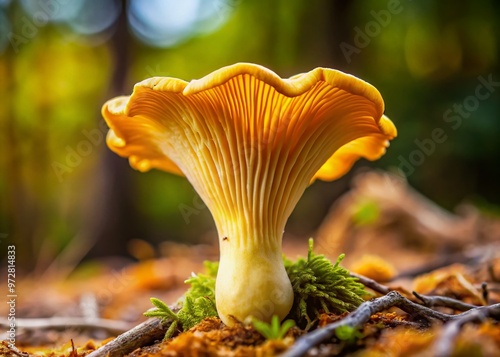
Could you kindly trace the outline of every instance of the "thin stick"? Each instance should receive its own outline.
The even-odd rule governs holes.
[[[500,251],[500,244],[496,243],[490,244],[475,248],[467,251],[451,254],[432,262],[427,262],[422,266],[400,272],[393,280],[404,278],[412,278],[455,263],[460,263],[466,265],[473,265],[484,262],[485,258],[496,252]]]
[[[468,316],[472,311],[485,309],[486,307],[478,307],[470,310],[458,315],[450,315],[435,311],[427,307],[419,305],[404,297],[396,291],[392,291],[385,296],[368,301],[362,304],[353,312],[341,320],[314,331],[298,339],[290,349],[281,355],[281,357],[299,357],[303,355],[313,347],[321,343],[321,342],[334,336],[336,329],[342,326],[348,326],[356,328],[360,328],[365,323],[369,321],[370,317],[374,314],[385,310],[391,307],[397,307],[411,315],[420,317],[427,321],[435,319],[445,322],[458,319],[462,316]],[[500,303],[487,307],[490,311],[491,308],[490,316],[495,316],[500,315]]]
[[[350,272],[350,276],[357,278],[362,284],[371,289],[375,291],[384,295],[389,293],[389,292],[393,290],[387,286],[383,285],[372,279],[352,272]]]
[[[478,307],[478,306],[462,302],[462,301],[447,297],[441,296],[436,296],[422,295],[414,291],[413,290],[413,295],[423,302],[424,306],[431,307],[439,306],[451,308],[455,310],[462,311],[467,311]]]
[[[437,357],[448,357],[452,355],[454,343],[463,326],[467,323],[472,322],[483,322],[489,317],[500,318],[500,304],[477,308],[475,308],[457,316],[460,316],[443,327],[442,333],[440,338],[436,340],[434,347],[434,355]]]
[[[306,353],[311,348],[319,344],[323,341],[333,336],[337,327],[344,326],[359,327],[368,321],[373,314],[383,311],[397,304],[401,299],[405,299],[398,293],[394,291],[382,297],[363,303],[353,312],[340,321],[328,325],[323,328],[313,331],[298,339],[292,347],[281,355],[281,357],[299,357]]]
[[[73,327],[77,328],[94,329],[103,329],[115,334],[123,333],[131,328],[131,324],[122,321],[98,318],[66,317],[52,317],[50,318],[35,318],[31,319],[23,318],[17,318],[16,321],[17,328],[23,328],[32,330],[37,329],[57,329],[59,330]],[[0,318],[0,326],[4,328],[8,327],[10,322],[5,318]]]
[[[10,344],[6,341],[1,341],[1,344],[11,353],[19,357],[29,357],[31,356],[29,353],[21,351],[14,345],[12,344]]]
[[[157,318],[152,318],[138,325],[132,329],[122,334],[115,339],[86,356],[89,357],[119,357],[130,353],[136,349],[151,344],[157,340],[161,340],[164,336],[171,322],[171,321],[164,324]]]

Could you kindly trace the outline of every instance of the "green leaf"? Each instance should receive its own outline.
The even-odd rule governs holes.
[[[353,343],[358,339],[362,338],[363,334],[356,328],[348,325],[338,327],[339,328],[335,329],[335,333],[338,339],[342,341],[344,341],[348,343]]]
[[[252,320],[252,324],[257,331],[268,340],[280,340],[285,336],[289,329],[296,325],[293,320],[287,320],[280,324],[279,318],[277,315],[273,315],[271,323],[267,323],[259,320],[255,318]]]
[[[154,309],[146,311],[143,316],[150,317],[154,317],[159,318],[162,322],[166,322],[168,319],[172,319],[173,321],[177,321],[178,319],[177,315],[162,301],[156,298],[152,297],[150,299],[152,303],[155,307]]]
[[[156,307],[161,310],[167,310],[169,309],[167,305],[162,301],[156,298],[152,297],[153,298],[150,298],[151,303]]]
[[[166,332],[163,340],[165,341],[169,339],[174,335],[175,331],[176,330],[178,326],[178,322],[177,321],[173,321],[171,325],[169,327]]]
[[[355,225],[360,226],[369,225],[373,224],[377,222],[380,216],[380,208],[377,202],[370,200],[363,200],[355,205],[354,210],[355,210],[353,214],[352,219]]]

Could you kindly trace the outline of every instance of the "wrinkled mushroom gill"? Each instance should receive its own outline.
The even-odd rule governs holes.
[[[304,190],[314,177],[333,179],[345,173],[360,155],[373,160],[383,154],[387,137],[381,133],[376,118],[380,117],[383,107],[381,100],[373,102],[361,95],[355,95],[320,80],[308,90],[296,96],[285,96],[269,84],[249,74],[242,74],[231,78],[224,84],[186,95],[179,92],[165,91],[161,81],[149,88],[154,79],[138,84],[127,109],[128,117],[136,119],[128,127],[125,142],[137,142],[150,146],[142,136],[146,132],[156,144],[160,157],[170,159],[186,176],[209,207],[218,226],[228,233],[240,232],[230,238],[236,245],[240,236],[254,237],[259,245],[267,245],[270,237],[280,238],[286,221]],[[131,164],[143,171],[151,166],[162,166],[146,159],[139,159],[131,155]],[[340,158],[328,160],[341,146],[347,146],[338,152]],[[322,177],[320,167],[331,166],[323,170],[329,172]],[[128,148],[127,152],[133,152],[135,148]],[[248,232],[241,232],[243,226]]]

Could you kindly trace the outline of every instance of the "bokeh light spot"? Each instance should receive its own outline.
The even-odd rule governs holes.
[[[157,47],[171,47],[192,37],[198,34],[210,32],[218,28],[228,17],[230,11],[221,11],[220,0],[185,0],[181,1],[171,0],[152,0],[147,2],[136,0],[130,0],[127,15],[133,34],[140,40],[149,45]]]

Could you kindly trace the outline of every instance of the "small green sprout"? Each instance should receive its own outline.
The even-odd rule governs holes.
[[[280,324],[279,318],[277,315],[273,315],[271,323],[267,323],[254,318],[252,321],[254,328],[263,336],[268,340],[281,340],[285,335],[289,329],[296,325],[293,320],[287,320]]]
[[[183,298],[178,304],[180,308],[177,313],[173,312],[165,303],[155,297],[150,299],[155,308],[144,313],[145,316],[159,318],[164,323],[171,318],[172,322],[165,335],[165,340],[171,338],[176,330],[179,324],[181,325],[183,330],[186,331],[198,324],[206,317],[217,316],[217,312],[215,304],[215,277],[217,273],[218,264],[211,262],[204,262],[207,274],[194,274],[184,282],[191,285]]]
[[[155,307],[154,309],[146,311],[144,315],[148,317],[155,317],[160,319],[162,323],[164,323],[169,319],[173,319],[174,321],[178,321],[178,317],[177,316],[164,302],[159,299],[153,297],[149,299],[151,302]]]
[[[363,337],[363,334],[355,327],[347,325],[343,325],[334,330],[336,335],[339,340],[344,341],[349,344],[352,344],[357,340]]]
[[[375,223],[380,219],[381,211],[378,203],[372,200],[364,199],[358,202],[357,202],[354,208],[354,212],[352,218],[353,223],[357,226],[364,226],[371,225]]]
[[[165,335],[165,340],[169,339],[174,333],[180,321],[179,317],[162,301],[153,297],[149,299],[155,307],[154,309],[146,311],[144,314],[145,317],[159,318],[162,323],[166,323],[170,319],[172,320],[172,324],[169,327]]]

